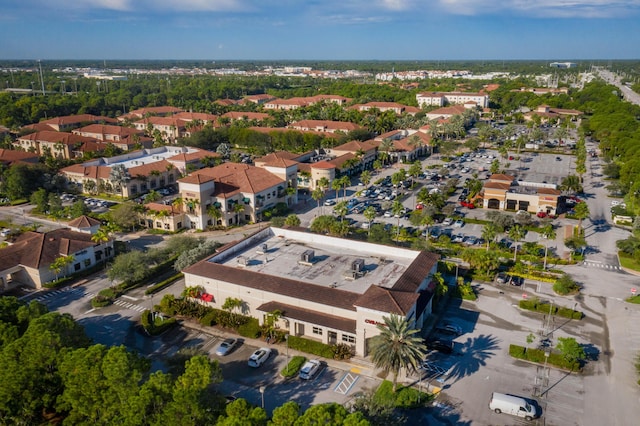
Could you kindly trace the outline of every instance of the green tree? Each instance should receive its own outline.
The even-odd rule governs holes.
[[[298,418],[299,418],[301,409],[298,403],[294,401],[288,401],[281,406],[274,409],[271,420],[268,422],[269,426],[293,426]]]
[[[241,298],[236,298],[226,297],[224,304],[220,307],[224,310],[228,311],[232,317],[232,322],[236,325],[238,324],[236,310],[241,310],[244,304]]]
[[[582,221],[590,217],[590,213],[589,208],[586,202],[582,201],[584,202],[577,203],[574,208],[575,214],[574,212],[574,216],[578,219],[578,223],[577,227],[579,232],[583,231],[582,230]]]
[[[555,240],[556,236],[556,232],[552,224],[549,223],[543,227],[541,231],[541,235],[545,238],[545,252],[543,269],[547,270],[546,269],[547,265],[548,251],[548,244],[549,240]]]
[[[31,203],[36,205],[37,211],[41,213],[46,213],[49,209],[48,192],[43,188],[41,188],[31,194],[30,201]]]
[[[128,229],[133,229],[137,224],[139,219],[139,215],[134,204],[130,202],[125,202],[127,203],[122,203],[115,207],[110,213],[111,219],[118,228],[123,230]]]
[[[423,359],[426,352],[426,348],[419,334],[419,330],[410,328],[410,325],[406,318],[393,314],[383,318],[384,325],[380,324],[376,326],[380,334],[371,339],[371,358],[376,367],[381,369],[387,374],[391,373],[393,376],[393,393],[397,388],[397,380],[400,370],[410,368],[417,370],[419,362]]]
[[[343,222],[345,217],[348,213],[347,201],[341,201],[336,204],[333,209],[336,215],[337,214],[340,218],[341,222]]]
[[[299,217],[298,216],[294,214],[289,214],[285,220],[285,225],[289,227],[297,227],[301,225],[301,221]]]
[[[365,218],[368,222],[368,235],[370,236],[371,231],[372,223],[377,215],[376,209],[372,206],[368,206],[364,211],[363,214]]]
[[[365,170],[361,173],[360,177],[360,181],[364,184],[365,188],[367,188],[372,178],[371,173],[369,170]]]
[[[558,337],[558,341],[557,348],[565,360],[570,363],[583,361],[587,358],[583,347],[577,342],[575,338],[569,337],[568,338]]]
[[[490,222],[483,226],[482,233],[482,238],[486,240],[487,244],[486,250],[489,251],[490,243],[495,241],[496,237],[503,231],[499,226],[492,222]]]
[[[69,214],[72,218],[76,218],[84,215],[88,215],[91,211],[89,208],[82,200],[77,200],[79,201],[75,201],[70,207],[69,210]]]
[[[491,174],[497,174],[500,169],[500,163],[498,159],[494,159],[491,164],[489,170]]]
[[[331,187],[335,192],[335,198],[337,202],[337,200],[339,195],[339,191],[342,187],[342,184],[340,179],[334,179],[331,183]]]
[[[147,265],[147,260],[144,254],[137,250],[133,250],[126,253],[122,253],[115,257],[114,261],[107,270],[107,277],[112,281],[120,280],[121,281],[137,282],[145,278],[148,272],[148,268],[141,268],[140,265]]]
[[[396,232],[396,242],[400,241],[399,240],[400,230],[400,220],[403,215],[404,215],[405,211],[403,204],[400,201],[396,200],[392,203],[391,211],[393,214],[397,219]]]
[[[514,263],[517,258],[518,244],[521,240],[523,240],[527,232],[524,228],[519,225],[515,225],[509,229],[508,234],[510,238],[514,241]]]
[[[321,187],[315,187],[317,188],[313,190],[311,194],[312,199],[314,199],[317,203],[318,209],[320,206],[320,202],[323,198],[324,196],[324,192]]]

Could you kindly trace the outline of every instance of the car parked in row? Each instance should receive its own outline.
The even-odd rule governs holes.
[[[305,380],[309,380],[313,378],[319,371],[321,367],[321,363],[318,359],[313,359],[306,362],[301,369],[299,373],[299,378]]]
[[[248,366],[255,368],[259,367],[265,363],[270,357],[272,353],[272,349],[263,347],[256,350],[250,357],[248,361]]]
[[[234,338],[228,338],[224,340],[223,340],[217,348],[216,350],[216,354],[220,356],[225,356],[232,352],[238,342],[238,339]]]

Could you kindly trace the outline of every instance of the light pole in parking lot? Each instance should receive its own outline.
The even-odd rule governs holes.
[[[287,367],[286,366],[287,371],[286,372],[288,375],[289,361],[289,344],[288,342],[289,338],[289,334],[287,334],[285,335],[286,347]]]
[[[259,387],[259,391],[261,395],[261,407],[263,410],[265,406],[264,401],[264,393],[266,389],[266,385],[265,387],[264,385]]]

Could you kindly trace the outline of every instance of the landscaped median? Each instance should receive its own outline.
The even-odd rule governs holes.
[[[545,364],[546,353],[544,350],[529,348],[517,345],[511,344],[509,348],[509,353],[512,357],[535,363],[541,364]],[[581,364],[579,360],[568,360],[566,357],[559,353],[549,352],[546,362],[549,365],[572,371],[579,371],[581,368]]]
[[[543,302],[536,298],[528,300],[521,300],[519,303],[519,308],[547,315],[553,315],[571,319],[581,320],[584,316],[583,312],[545,302]]]

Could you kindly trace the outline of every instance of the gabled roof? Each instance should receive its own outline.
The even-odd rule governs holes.
[[[136,116],[141,117],[148,114],[151,115],[161,115],[174,114],[182,111],[182,109],[176,107],[168,106],[160,106],[158,107],[148,107],[137,109],[125,115],[130,116]]]
[[[206,157],[217,158],[221,157],[221,155],[215,152],[206,150],[198,150],[193,152],[183,153],[178,154],[169,158],[168,157],[168,161],[183,162],[188,162],[196,160],[200,160]]]
[[[240,163],[225,163],[214,167],[201,169],[192,173],[191,175],[202,175],[214,178],[216,182],[224,183],[232,187],[237,188],[240,192],[254,194],[284,183],[284,180],[262,168]]]
[[[489,179],[491,181],[505,181],[511,183],[515,180],[515,177],[510,175],[502,174],[492,174]]]
[[[84,249],[98,245],[91,240],[91,235],[70,230],[71,229],[58,229],[46,233],[34,232],[30,231],[20,235],[12,245],[0,250],[0,265],[5,269],[21,265],[26,267],[35,268],[48,267],[57,257],[71,255]]]
[[[463,114],[466,109],[463,105],[454,105],[440,108],[433,110],[426,114],[430,116],[437,115],[444,115],[442,116],[451,115],[459,115]]]
[[[40,142],[57,143],[62,143],[68,145],[89,142],[94,142],[98,141],[94,138],[82,136],[74,133],[54,131],[48,131],[40,131],[19,137],[18,140],[27,140]]]
[[[149,176],[151,172],[156,171],[160,172],[164,172],[168,170],[168,166],[173,166],[173,164],[168,161],[164,159],[162,160],[151,163],[128,168],[128,171],[132,179],[139,175],[142,176]]]
[[[76,124],[80,124],[86,122],[107,122],[114,123],[117,121],[109,117],[101,116],[97,116],[89,114],[82,114],[78,115],[72,115],[52,118],[40,122],[40,124],[49,124],[57,126],[67,126]]]
[[[0,149],[0,163],[2,163],[10,165],[14,163],[21,162],[37,162],[39,157],[37,154],[28,152],[14,150],[4,149]]]
[[[217,120],[218,116],[213,114],[193,112],[179,112],[172,115],[172,117],[180,119],[186,121],[190,121],[199,120],[203,122],[212,122]]]
[[[249,112],[231,111],[226,113],[221,116],[222,117],[228,118],[232,120],[242,119],[255,120],[260,121],[269,118],[269,114],[265,113],[253,112]]]
[[[59,171],[66,173],[73,174],[77,174],[81,175],[86,178],[97,179],[109,179],[111,169],[107,166],[85,166],[81,164],[76,164],[64,168]]]
[[[293,128],[310,129],[308,130],[325,129],[335,131],[346,131],[346,132],[355,130],[363,128],[355,123],[347,122],[324,120],[301,120],[290,124],[288,127]]]
[[[309,164],[310,168],[321,169],[335,169],[336,167],[337,166],[325,160],[324,160]]]
[[[380,143],[376,141],[372,140],[362,142],[362,141],[353,140],[338,146],[332,148],[332,150],[339,151],[347,151],[355,153],[361,150],[365,152],[379,148]]]
[[[98,220],[85,215],[83,215],[68,222],[68,226],[71,228],[76,228],[80,229],[85,228],[92,228],[90,227],[101,225],[101,222]]]
[[[101,140],[104,140],[106,135],[116,135],[122,138],[132,135],[136,134],[140,135],[144,134],[144,131],[129,127],[115,125],[93,124],[79,128],[72,131],[73,134],[88,133],[103,135],[102,136]]]
[[[175,118],[174,116],[167,117],[153,116],[149,116],[151,117],[144,118],[135,122],[135,124],[143,124],[147,125],[149,124],[153,125],[174,126],[177,128],[184,128],[187,122],[187,121],[183,120],[179,118]]]

